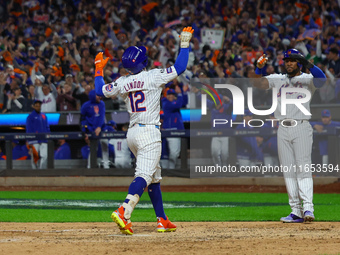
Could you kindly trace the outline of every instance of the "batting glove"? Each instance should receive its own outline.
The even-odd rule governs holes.
[[[256,64],[257,68],[262,69],[265,65],[267,63],[268,59],[264,53],[259,59],[258,59]]]
[[[309,69],[313,67],[314,65],[309,61],[301,54],[291,54],[290,53],[289,58],[295,59],[305,67]]]
[[[189,47],[189,43],[192,37],[192,35],[194,31],[195,30],[191,28],[193,27],[185,27],[181,33],[180,38],[180,47],[183,48],[187,48]]]
[[[109,59],[110,58],[103,59],[103,52],[101,52],[97,54],[95,60],[95,66],[96,68],[95,73],[95,77],[100,76],[104,76],[103,74],[103,70]]]

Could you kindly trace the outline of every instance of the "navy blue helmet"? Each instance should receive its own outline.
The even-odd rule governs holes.
[[[138,47],[136,46],[129,46],[124,52],[122,56],[122,63],[124,68],[128,70],[128,72],[132,74],[136,74],[143,70],[147,65],[148,63],[148,58],[146,54],[146,48],[143,46]]]
[[[290,49],[286,51],[285,50],[283,60],[291,58],[290,55],[291,54],[298,54],[303,55],[296,49]],[[298,67],[301,68],[302,66],[303,65],[298,62]]]

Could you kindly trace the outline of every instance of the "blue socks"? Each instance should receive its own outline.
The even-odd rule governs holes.
[[[129,187],[128,194],[129,194],[133,195],[138,194],[140,198],[141,197],[147,185],[147,183],[144,178],[140,177],[136,177],[132,182]],[[129,199],[125,199],[125,201],[123,202],[128,203],[129,201]]]
[[[157,217],[161,217],[166,220],[166,217],[163,206],[162,195],[160,187],[160,183],[153,183],[155,184],[150,184],[148,187],[148,193],[154,208]],[[133,195],[138,194],[140,198],[141,197],[147,185],[147,184],[144,178],[140,177],[136,177],[132,182],[129,187],[128,194]],[[125,199],[124,203],[129,203],[129,199]]]
[[[150,184],[148,187],[148,193],[152,203],[157,217],[162,217],[163,219],[167,219],[166,218],[163,206],[162,195],[160,187],[160,183],[153,183],[155,184]]]

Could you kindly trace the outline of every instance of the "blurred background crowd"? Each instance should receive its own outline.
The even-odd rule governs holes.
[[[280,72],[284,72],[282,56],[285,49],[296,48],[310,60],[324,71],[329,79],[325,85],[315,93],[312,103],[316,104],[331,103],[340,103],[340,83],[337,78],[340,74],[340,61],[339,57],[340,41],[340,3],[336,0],[306,0],[300,1],[282,0],[278,1],[260,0],[222,0],[192,1],[178,0],[162,1],[134,0],[128,1],[114,0],[0,0],[0,83],[1,89],[0,102],[3,112],[32,112],[32,102],[36,99],[43,101],[42,112],[66,111],[80,110],[81,105],[89,99],[88,94],[94,87],[94,57],[101,50],[110,60],[105,70],[105,81],[110,82],[126,73],[120,62],[123,50],[132,45],[144,45],[148,47],[149,68],[164,68],[174,64],[179,48],[179,40],[178,35],[184,26],[192,26],[195,30],[192,42],[188,70],[165,88],[190,93],[190,81],[194,78],[218,78],[231,77],[236,78],[247,77],[248,73],[253,70],[256,59],[264,53],[268,55],[269,61],[264,71],[264,75]],[[220,29],[225,32],[222,47],[218,49],[202,42],[202,37],[205,29]],[[121,98],[104,99],[106,110],[115,109],[122,110],[126,109]],[[254,103],[258,105],[269,105],[271,96],[264,93],[255,93]]]

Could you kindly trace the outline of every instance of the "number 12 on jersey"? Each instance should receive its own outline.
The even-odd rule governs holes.
[[[130,105],[131,107],[132,112],[142,112],[146,111],[146,107],[141,107],[140,104],[144,102],[145,98],[143,91],[137,91],[135,92],[129,92]]]

